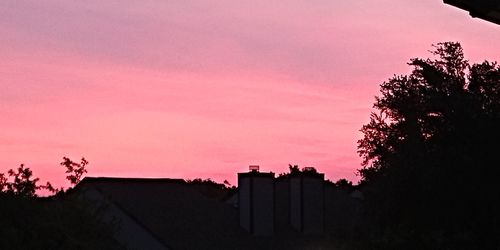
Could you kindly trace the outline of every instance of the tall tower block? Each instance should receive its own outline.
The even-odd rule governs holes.
[[[310,171],[306,171],[291,175],[289,184],[290,186],[289,192],[290,198],[290,225],[298,231],[307,234],[320,234],[324,232],[324,174]]]
[[[240,225],[249,232],[256,236],[272,236],[274,231],[274,173],[265,173],[259,172],[259,166],[250,166],[250,171],[247,173],[238,173],[239,205],[239,213]]]

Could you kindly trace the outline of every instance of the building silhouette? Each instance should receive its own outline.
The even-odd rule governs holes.
[[[471,16],[475,18],[479,18],[493,23],[500,24],[500,2],[496,0],[444,0],[444,3],[451,5],[464,10],[468,11]]]
[[[238,174],[238,187],[232,190],[222,189],[214,185],[189,183],[181,179],[167,179],[86,177],[74,188],[74,194],[79,195],[97,207],[103,207],[103,218],[108,222],[118,222],[118,229],[115,238],[125,246],[132,249],[283,249],[332,248],[335,244],[330,235],[339,230],[346,230],[356,218],[361,198],[351,196],[352,190],[340,190],[330,183],[325,181],[322,173],[297,173],[275,178],[274,174],[261,172],[255,168],[248,172]]]

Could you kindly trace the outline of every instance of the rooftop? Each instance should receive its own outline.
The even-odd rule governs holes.
[[[464,10],[468,11],[471,16],[476,18],[480,18],[487,21],[495,23],[500,25],[500,1],[492,0],[444,0],[444,3],[451,5]]]
[[[320,247],[331,246],[332,242],[324,236],[306,236],[287,228],[271,237],[255,237],[240,227],[239,222],[239,210],[224,200],[231,191],[217,190],[215,186],[204,187],[197,184],[191,184],[181,179],[171,179],[117,178],[87,177],[76,187],[75,191],[90,189],[96,190],[110,202],[121,210],[168,249],[302,249],[310,247]]]

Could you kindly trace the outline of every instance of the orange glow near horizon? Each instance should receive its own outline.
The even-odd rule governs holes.
[[[361,162],[356,152],[356,142],[361,136],[359,129],[367,122],[379,84],[393,75],[408,73],[407,61],[414,57],[427,57],[431,44],[443,41],[460,41],[470,61],[498,60],[500,53],[494,41],[500,41],[500,26],[470,18],[466,13],[436,1],[427,0],[410,3],[392,0],[377,4],[370,1],[254,1],[247,3],[199,0],[172,2],[154,0],[140,1],[91,1],[79,2],[26,0],[0,3],[0,73],[0,173],[25,163],[43,182],[51,181],[57,186],[65,185],[62,157],[67,156],[76,161],[83,156],[89,161],[88,176],[191,178],[211,178],[220,182],[226,179],[236,185],[236,172],[248,171],[248,165],[259,164],[262,171],[286,172],[289,164],[315,167],[330,179],[345,178],[356,181],[355,171]]]

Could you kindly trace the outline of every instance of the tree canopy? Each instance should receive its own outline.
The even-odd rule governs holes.
[[[371,217],[386,230],[404,229],[398,231],[407,233],[406,238],[414,237],[417,232],[429,242],[448,240],[456,242],[491,242],[488,237],[500,233],[496,226],[500,221],[499,211],[500,190],[496,184],[499,176],[498,154],[500,139],[500,66],[495,62],[486,61],[472,65],[465,59],[461,45],[455,41],[435,44],[431,59],[412,58],[408,64],[413,68],[409,75],[396,75],[380,85],[380,95],[376,99],[369,123],[363,126],[361,130],[364,136],[358,143],[359,154],[363,159],[363,168],[359,170],[362,182],[369,185]],[[434,232],[431,236],[424,232]]]
[[[60,165],[65,167],[66,169],[66,173],[68,174],[65,179],[69,180],[72,185],[77,185],[81,180],[84,174],[87,173],[86,166],[87,166],[89,162],[83,157],[81,158],[81,162],[79,163],[74,162],[70,159],[67,157],[63,157],[63,162],[60,163]]]
[[[119,225],[106,222],[102,217],[104,207],[99,207],[86,201],[83,197],[71,195],[62,188],[55,188],[48,182],[44,185],[39,185],[39,178],[35,178],[31,169],[22,164],[16,169],[10,169],[7,174],[0,173],[0,228],[0,249],[124,249],[113,237]],[[60,164],[66,168],[66,179],[70,181],[72,185],[76,185],[87,171],[86,167],[88,163],[83,157],[80,163],[75,163],[65,156]],[[47,197],[38,197],[36,192],[41,189],[45,189],[57,195]]]

